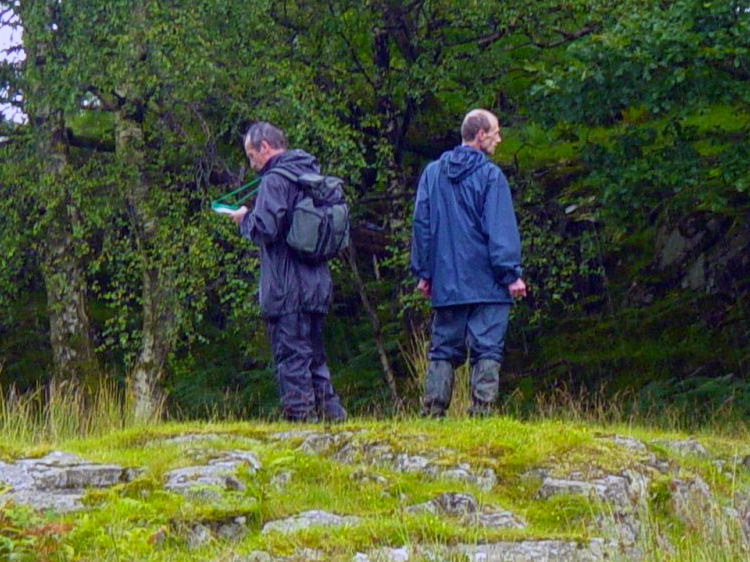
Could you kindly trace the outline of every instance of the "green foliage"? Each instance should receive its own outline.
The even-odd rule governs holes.
[[[402,390],[409,393],[408,367],[399,353],[411,332],[426,327],[429,312],[407,271],[410,205],[420,168],[457,142],[460,117],[471,107],[486,106],[500,115],[504,135],[497,157],[511,181],[524,247],[524,265],[532,296],[514,311],[507,366],[532,371],[563,359],[586,366],[585,381],[624,380],[627,369],[639,369],[633,380],[682,379],[715,355],[709,326],[705,339],[671,298],[659,319],[673,310],[676,320],[653,321],[664,338],[651,343],[633,335],[650,311],[622,307],[631,282],[673,283],[650,268],[656,227],[696,212],[720,216],[736,230],[749,213],[750,110],[748,103],[750,15],[739,1],[612,2],[608,0],[477,2],[278,2],[197,1],[189,7],[154,1],[4,3],[23,28],[27,62],[0,64],[0,91],[10,97],[19,92],[31,122],[19,125],[0,122],[0,185],[0,303],[8,313],[0,320],[1,380],[29,389],[50,370],[51,331],[40,305],[49,283],[65,276],[41,267],[57,231],[70,234],[66,263],[83,272],[93,345],[105,370],[122,383],[155,331],[165,350],[162,389],[171,394],[170,410],[182,416],[269,415],[275,398],[269,356],[256,303],[258,256],[226,219],[208,212],[209,201],[248,179],[239,139],[249,120],[272,120],[286,130],[290,145],[311,151],[326,172],[345,176],[354,221],[383,237],[374,246],[357,239],[361,272]],[[389,411],[371,329],[346,263],[332,263],[337,295],[327,333],[329,359],[348,408],[379,413]],[[732,338],[719,337],[723,357],[716,374],[741,376],[747,360],[739,351],[748,334],[737,317]],[[147,326],[149,295],[156,295],[164,313],[157,331]],[[63,168],[52,170],[53,154],[66,156]],[[727,379],[718,379],[726,391],[741,392]],[[47,317],[56,309],[49,299]]]
[[[71,548],[64,543],[65,536],[71,528],[68,524],[57,522],[53,522],[53,518],[41,516],[28,507],[6,502],[0,505],[0,555],[5,560],[12,562],[32,561],[54,556],[54,560],[68,560],[72,558],[73,552]]]

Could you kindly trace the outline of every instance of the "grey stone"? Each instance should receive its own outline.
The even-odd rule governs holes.
[[[34,483],[34,478],[28,467],[22,465],[17,463],[9,464],[0,461],[0,483],[12,489],[19,490],[33,487]]]
[[[649,479],[641,473],[631,469],[626,469],[621,472],[621,475],[625,478],[627,485],[627,491],[628,497],[631,503],[636,504],[643,505],[647,498],[647,494],[649,485]]]
[[[325,554],[317,549],[305,548],[301,549],[297,549],[292,556],[282,558],[282,562],[303,562],[322,561],[326,560]]]
[[[0,462],[0,483],[7,487],[5,498],[37,509],[50,510],[57,512],[68,512],[81,508],[80,500],[86,489],[109,487],[126,480],[126,470],[119,466],[91,463],[69,453],[54,451],[42,457],[21,459],[13,463]]]
[[[432,466],[430,459],[419,455],[409,455],[405,453],[400,453],[396,455],[393,465],[393,468],[399,472],[433,474],[436,472],[436,467]]]
[[[475,480],[474,476],[470,471],[463,468],[450,468],[440,472],[440,478],[444,479],[462,481],[467,482],[471,482]]]
[[[387,485],[388,479],[378,474],[372,473],[364,469],[360,469],[352,472],[349,477],[352,480],[363,482],[370,482],[375,483],[381,485]]]
[[[671,479],[668,486],[671,493],[671,507],[676,516],[685,524],[694,528],[701,528],[706,524],[710,525],[712,520],[710,513],[714,505],[708,485],[699,476],[695,475],[687,479]]]
[[[322,435],[322,433],[317,431],[311,430],[289,430],[291,431],[280,432],[269,435],[269,439],[277,441],[287,441],[300,439],[304,439],[311,435]]]
[[[243,516],[238,516],[229,521],[219,524],[216,533],[217,537],[229,540],[237,540],[241,538],[245,535],[247,530],[246,525],[246,518]]]
[[[334,446],[335,442],[334,438],[330,435],[326,434],[311,434],[305,438],[298,448],[302,452],[313,454],[321,454],[326,453]]]
[[[623,476],[608,475],[603,478],[593,480],[589,482],[585,481],[545,478],[537,494],[538,498],[547,499],[555,495],[580,495],[588,497],[595,497],[601,501],[606,502],[621,509],[631,508],[629,492],[630,488],[628,481]]]
[[[351,562],[407,562],[411,559],[409,550],[406,546],[399,548],[382,548],[371,551],[365,554],[363,553],[356,553]]]
[[[351,464],[355,462],[359,453],[358,449],[351,443],[347,443],[340,449],[333,454],[332,458],[338,462],[346,464]]]
[[[173,470],[166,473],[165,489],[177,493],[210,499],[217,499],[221,496],[217,490],[244,490],[244,485],[236,478],[235,473],[239,466],[244,465],[252,474],[261,468],[261,464],[255,455],[247,451],[232,450],[227,452],[203,465],[185,467]]]
[[[151,441],[147,445],[174,445],[191,444],[205,442],[213,442],[218,441],[222,438],[216,434],[185,434]]]
[[[628,481],[623,476],[608,475],[603,478],[593,480],[596,494],[599,500],[609,503],[619,508],[630,508],[630,498]]]
[[[735,501],[737,516],[736,520],[739,522],[742,534],[743,543],[746,547],[750,547],[750,499],[744,494],[739,493],[735,495]]]
[[[219,466],[203,465],[201,466],[191,466],[173,470],[167,473],[164,489],[186,495],[197,495],[205,497],[207,493],[206,488],[216,488],[220,490],[240,490],[245,487],[231,474],[236,466]],[[208,493],[208,496],[218,498],[218,496]]]
[[[248,451],[232,450],[223,453],[220,457],[213,459],[207,463],[210,464],[208,465],[233,467],[244,463],[251,473],[254,473],[261,469],[261,464],[256,455]]]
[[[636,452],[646,452],[647,448],[645,444],[637,439],[616,435],[611,438],[611,442],[620,447]]]
[[[235,558],[232,562],[273,562],[273,557],[268,553],[263,551],[259,551],[255,550],[257,551],[252,551],[246,555],[240,558]]]
[[[433,515],[443,515],[461,518],[462,524],[489,528],[515,528],[520,529],[525,527],[525,523],[510,512],[487,507],[480,511],[474,497],[468,494],[456,493],[443,493],[428,501],[405,508],[407,513],[429,513]]]
[[[124,471],[120,466],[109,465],[81,464],[40,471],[35,476],[35,485],[43,489],[82,489],[88,487],[100,488],[112,486],[120,482]]]
[[[10,499],[16,503],[28,506],[38,510],[46,511],[48,510],[57,513],[65,513],[78,510],[82,508],[81,499],[84,495],[83,491],[76,492],[70,491],[60,491],[52,492],[35,489],[23,489],[6,495],[0,496],[3,499]]]
[[[193,525],[187,537],[186,542],[189,549],[196,549],[212,539],[212,534],[209,528],[202,524]]]
[[[291,517],[284,519],[272,521],[265,524],[262,529],[261,534],[266,534],[270,532],[276,532],[285,534],[315,526],[333,527],[352,526],[359,524],[361,518],[354,516],[342,516],[319,510],[312,510],[297,514]]]
[[[304,438],[298,449],[304,452],[314,454],[328,454],[334,449],[339,449],[349,443],[354,434],[351,432],[342,432],[333,434],[323,433],[313,433]]]
[[[547,469],[540,467],[536,467],[528,470],[521,474],[520,477],[522,480],[531,481],[537,481],[541,484],[542,481],[549,476],[549,472]]]
[[[594,488],[593,484],[587,482],[574,480],[558,479],[547,477],[543,481],[541,486],[536,495],[538,498],[547,499],[553,496],[562,494],[567,495],[583,495],[588,496],[593,492]]]
[[[440,478],[445,479],[461,481],[476,485],[481,490],[486,492],[491,490],[497,484],[497,478],[495,472],[490,468],[484,469],[478,476],[471,472],[469,465],[460,465],[460,466],[442,470],[439,474]],[[429,471],[428,474],[432,475],[433,471]]]
[[[497,483],[497,478],[496,474],[494,470],[490,468],[486,468],[477,476],[477,480],[476,484],[479,489],[486,492],[492,490]]]
[[[522,529],[526,527],[526,524],[514,514],[508,511],[499,510],[495,511],[487,510],[470,516],[465,518],[465,522],[469,524],[473,524],[480,527],[492,529]]]
[[[699,443],[693,439],[686,440],[660,440],[654,441],[654,444],[662,447],[670,451],[675,454],[684,456],[689,454],[704,457],[708,456],[706,449]]]
[[[526,562],[530,561],[561,562],[596,562],[607,559],[605,544],[599,539],[594,539],[586,545],[580,545],[574,542],[551,540],[508,542],[475,545],[471,544],[461,544],[449,550],[460,553],[467,557],[470,562]]]
[[[622,552],[628,552],[634,549],[638,540],[641,535],[641,525],[639,520],[634,513],[609,513],[611,514],[597,516],[595,520],[595,527],[604,534],[614,539]]]
[[[475,500],[471,495],[458,493],[443,493],[426,502],[405,508],[408,513],[416,513],[425,512],[433,514],[444,514],[452,516],[462,516],[469,513],[475,513],[477,510],[477,505]]]

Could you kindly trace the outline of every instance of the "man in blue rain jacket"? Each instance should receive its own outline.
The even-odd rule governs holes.
[[[470,415],[488,414],[497,398],[504,341],[512,299],[526,296],[526,286],[521,277],[521,247],[510,191],[502,171],[487,158],[501,140],[498,119],[488,111],[477,108],[466,115],[461,128],[462,144],[444,154],[426,167],[420,179],[414,208],[410,267],[418,282],[417,288],[430,300],[434,310],[428,363],[422,403],[422,415],[442,417],[450,404],[454,381],[453,369],[465,361],[467,343],[470,353]]]
[[[342,421],[347,417],[331,384],[329,371],[326,365],[322,339],[323,322],[330,305],[332,294],[331,278],[327,263],[308,264],[299,259],[285,242],[290,212],[303,196],[300,186],[273,170],[284,168],[297,176],[307,172],[320,172],[315,158],[302,150],[287,150],[283,132],[269,123],[260,122],[251,126],[245,135],[244,148],[251,166],[262,178],[253,211],[244,206],[229,216],[239,227],[241,234],[255,243],[260,249],[260,311],[266,321],[279,387],[282,416],[290,421],[316,421],[321,417],[333,421]]]

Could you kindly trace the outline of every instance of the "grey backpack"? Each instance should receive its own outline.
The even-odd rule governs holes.
[[[295,251],[304,262],[319,263],[328,260],[347,247],[349,242],[349,211],[343,195],[343,179],[332,176],[326,176],[315,173],[306,173],[297,175],[286,169],[278,167],[273,169],[268,173],[276,173],[297,184],[304,195],[291,211],[286,239],[287,245]]]

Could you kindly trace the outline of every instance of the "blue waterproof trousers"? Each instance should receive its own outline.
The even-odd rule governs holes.
[[[498,394],[499,384],[499,370],[503,355],[504,338],[507,327],[510,305],[502,303],[479,303],[475,304],[440,307],[434,309],[428,367],[425,377],[422,414],[432,416],[442,416],[450,405],[454,380],[453,368],[465,362],[468,344],[471,369],[469,383],[472,403],[469,409],[469,415],[489,415]]]
[[[466,358],[467,343],[470,353],[469,358],[472,366],[481,359],[487,359],[502,363],[504,339],[507,328],[510,305],[503,303],[479,303],[466,305],[457,305],[435,308],[432,324],[429,358],[432,361],[448,361],[455,367],[463,363]]]
[[[324,315],[319,313],[298,312],[267,319],[267,326],[279,389],[282,416],[290,420],[310,420],[319,414],[330,420],[341,421],[346,415],[332,386],[330,373],[326,364],[322,338]]]

